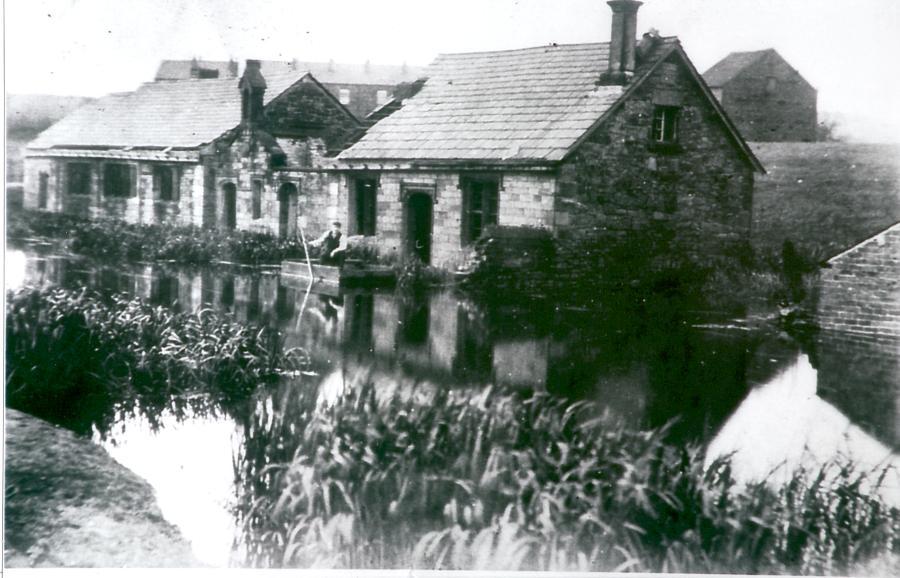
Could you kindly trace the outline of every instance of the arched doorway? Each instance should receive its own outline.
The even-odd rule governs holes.
[[[431,195],[425,192],[409,192],[406,201],[406,229],[407,255],[418,257],[425,264],[430,264],[432,239],[433,202]]]
[[[278,190],[279,216],[279,222],[278,233],[280,237],[296,236],[296,228],[298,208],[298,191],[296,186],[291,183],[283,183]]]
[[[223,220],[225,228],[230,229],[236,229],[236,223],[237,212],[236,201],[237,203],[236,187],[233,183],[226,183],[222,185],[223,201],[223,209],[224,211]]]

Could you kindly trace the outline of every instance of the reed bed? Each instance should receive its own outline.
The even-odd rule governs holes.
[[[378,567],[442,569],[649,571],[841,574],[881,566],[896,574],[900,551],[900,513],[863,489],[865,480],[875,474],[856,471],[851,464],[832,464],[819,471],[797,471],[788,484],[777,487],[764,481],[747,485],[736,481],[725,458],[705,469],[702,448],[667,443],[666,428],[641,432],[612,421],[592,403],[567,401],[544,394],[525,395],[490,389],[481,392],[449,391],[380,394],[371,385],[351,389],[329,405],[311,388],[293,387],[271,406],[259,405],[251,435],[256,446],[274,449],[241,457],[246,475],[238,512],[247,563],[262,567]],[[270,436],[291,442],[274,448]]]
[[[207,310],[194,313],[178,313],[119,295],[104,299],[87,292],[44,287],[7,293],[6,323],[7,405],[86,434],[94,428],[105,431],[117,411],[141,411],[153,420],[163,407],[177,411],[192,405],[207,408],[230,408],[242,404],[256,388],[276,382],[284,373],[297,371],[306,361],[301,351],[283,349],[280,335],[272,329],[252,329]]]

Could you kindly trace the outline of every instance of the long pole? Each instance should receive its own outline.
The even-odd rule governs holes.
[[[300,233],[300,236],[306,258],[308,269],[310,284],[314,280],[313,271],[307,243],[305,237],[303,230],[303,227],[298,225],[298,229]]]

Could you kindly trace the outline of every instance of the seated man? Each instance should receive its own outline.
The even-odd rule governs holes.
[[[342,265],[346,255],[346,251],[347,247],[346,240],[341,231],[341,223],[338,221],[333,221],[331,229],[309,244],[316,247],[322,246],[319,259],[322,264],[335,265]]]

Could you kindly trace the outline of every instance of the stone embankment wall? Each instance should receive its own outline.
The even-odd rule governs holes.
[[[818,311],[818,323],[824,329],[876,336],[880,338],[900,341],[900,222],[830,260],[821,277],[821,289]]]

